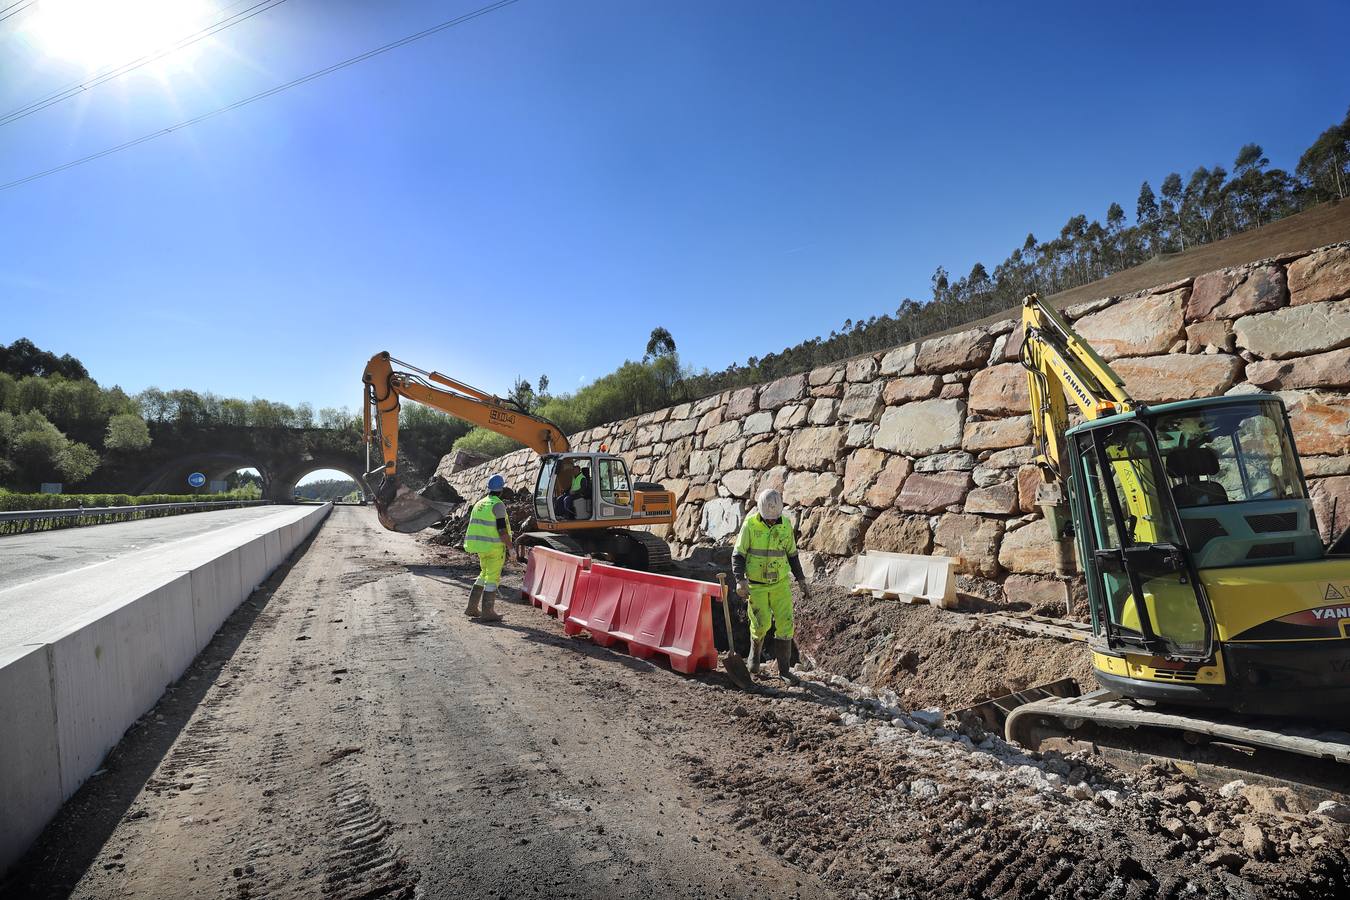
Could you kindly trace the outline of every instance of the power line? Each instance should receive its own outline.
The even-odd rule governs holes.
[[[39,0],[18,0],[0,11],[0,23],[31,7],[36,4]]]
[[[316,71],[309,74],[176,124],[58,166],[0,185],[0,191],[8,190],[122,151],[266,98],[383,54],[516,3],[519,0],[496,0],[498,1],[429,28]]]
[[[166,47],[105,71],[88,80],[71,84],[0,117],[0,127],[9,124],[106,82],[156,61],[279,5],[286,0],[263,0],[253,6],[185,37]]]

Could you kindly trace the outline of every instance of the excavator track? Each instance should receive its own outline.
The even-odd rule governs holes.
[[[532,531],[521,534],[517,544],[519,558],[523,559],[528,546],[545,546],[558,551],[574,555],[588,555],[594,558],[627,568],[658,573],[672,569],[672,559],[668,543],[660,538],[646,532],[624,529],[602,529],[597,531],[579,531],[566,534],[551,532]]]
[[[1129,769],[1151,761],[1167,760],[1200,779],[1221,784],[1238,778],[1276,784],[1312,800],[1325,800],[1327,792],[1350,796],[1350,733],[1286,720],[1142,707],[1106,689],[1078,696],[1043,696],[1007,710],[1005,738],[1030,749],[1088,750]]]

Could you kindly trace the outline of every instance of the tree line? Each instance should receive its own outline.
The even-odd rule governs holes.
[[[117,386],[101,387],[77,358],[41,349],[24,337],[8,345],[0,343],[0,489],[33,490],[43,481],[75,485],[87,480],[100,466],[148,449],[156,440],[174,441],[176,435],[203,428],[218,427],[274,429],[317,428],[358,434],[362,421],[345,408],[322,408],[316,413],[309,403],[290,405],[255,397],[247,400],[187,389],[162,390],[153,386],[131,396]],[[470,430],[468,424],[426,407],[408,403],[401,410],[400,453],[410,472],[427,475],[455,440]]]

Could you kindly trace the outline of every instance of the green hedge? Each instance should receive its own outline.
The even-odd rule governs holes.
[[[21,511],[75,508],[80,506],[89,507],[117,507],[172,503],[211,502],[235,502],[257,498],[253,492],[237,491],[214,494],[192,495],[155,494],[135,496],[123,494],[65,494],[11,493],[0,491],[0,511]]]

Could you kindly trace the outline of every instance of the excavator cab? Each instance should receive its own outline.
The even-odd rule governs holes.
[[[1089,591],[1095,668],[1102,685],[1136,699],[1223,706],[1241,711],[1290,714],[1316,700],[1319,689],[1340,697],[1348,692],[1341,659],[1350,640],[1350,612],[1331,604],[1350,575],[1350,565],[1327,554],[1319,534],[1283,403],[1272,395],[1256,394],[1160,404],[1081,424],[1065,433],[1071,471],[1069,498],[1080,559]]]
[[[1093,629],[1098,642],[1110,651],[1142,653],[1173,660],[1202,661],[1212,656],[1212,632],[1209,612],[1170,490],[1165,468],[1152,430],[1132,413],[1073,430],[1068,435],[1074,472],[1072,496],[1082,563],[1088,583]]]
[[[566,526],[600,522],[633,520],[635,514],[634,491],[626,463],[622,458],[601,452],[550,454],[542,458],[534,497],[536,518],[539,522]]]

